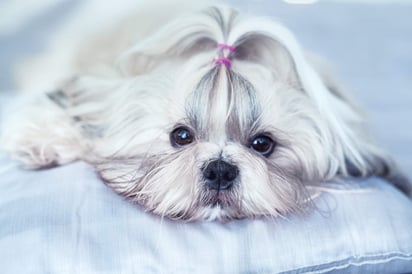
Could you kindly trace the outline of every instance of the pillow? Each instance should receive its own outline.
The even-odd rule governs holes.
[[[130,203],[114,193],[99,180],[90,165],[80,162],[48,170],[34,171],[23,170],[5,155],[0,154],[0,253],[2,273],[277,273],[281,272],[296,273],[399,273],[412,272],[412,202],[390,185],[378,178],[329,183],[321,196],[316,198],[316,210],[303,216],[289,216],[283,219],[264,219],[232,221],[224,224],[216,222],[203,222],[187,223],[163,219],[146,212],[140,207]]]

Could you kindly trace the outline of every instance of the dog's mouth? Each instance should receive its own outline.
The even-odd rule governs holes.
[[[202,202],[203,206],[215,207],[226,208],[231,207],[234,203],[235,199],[234,198],[235,196],[232,190],[207,190],[209,191],[205,192],[202,198]]]

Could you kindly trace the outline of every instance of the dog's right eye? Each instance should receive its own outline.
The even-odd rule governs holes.
[[[176,147],[179,147],[187,145],[193,142],[194,140],[194,135],[190,129],[186,127],[182,126],[173,130],[170,135],[170,140],[172,145]]]

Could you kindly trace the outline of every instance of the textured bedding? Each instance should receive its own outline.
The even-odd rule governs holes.
[[[317,210],[310,215],[276,220],[251,220],[234,221],[224,224],[212,222],[186,223],[169,221],[144,212],[141,208],[126,202],[103,184],[95,175],[91,167],[81,163],[39,172],[23,171],[5,157],[1,157],[0,184],[0,253],[2,273],[274,273],[290,271],[294,273],[318,272],[351,273],[403,273],[412,271],[412,202],[384,182],[377,179],[348,182],[344,185],[334,186],[317,201]]]

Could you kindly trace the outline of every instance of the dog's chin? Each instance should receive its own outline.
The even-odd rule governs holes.
[[[233,209],[236,205],[236,196],[235,191],[229,190],[206,190],[202,196],[202,198],[200,204],[203,207],[212,207],[229,208],[233,207]]]
[[[240,212],[240,201],[238,197],[237,199],[236,191],[232,190],[208,190],[203,193],[201,201],[199,204],[197,212],[192,216],[187,216],[191,219],[201,220],[216,221],[214,220],[224,222],[234,219],[238,219],[242,218]]]
[[[233,209],[229,207],[226,207],[219,203],[216,203],[216,204],[209,206],[204,207],[198,210],[199,211],[188,220],[192,220],[209,221],[214,221],[227,222],[236,219],[240,219],[244,218],[239,215],[234,213]]]
[[[152,211],[157,215],[163,216],[171,219],[185,222],[202,221],[214,221],[227,222],[236,219],[242,219],[247,217],[241,209],[239,198],[237,198],[235,191],[227,190],[222,191],[216,190],[207,190],[202,193],[192,207],[186,208],[180,212],[171,214],[171,211],[165,214],[159,212],[155,209]],[[142,204],[146,209],[148,205]]]

